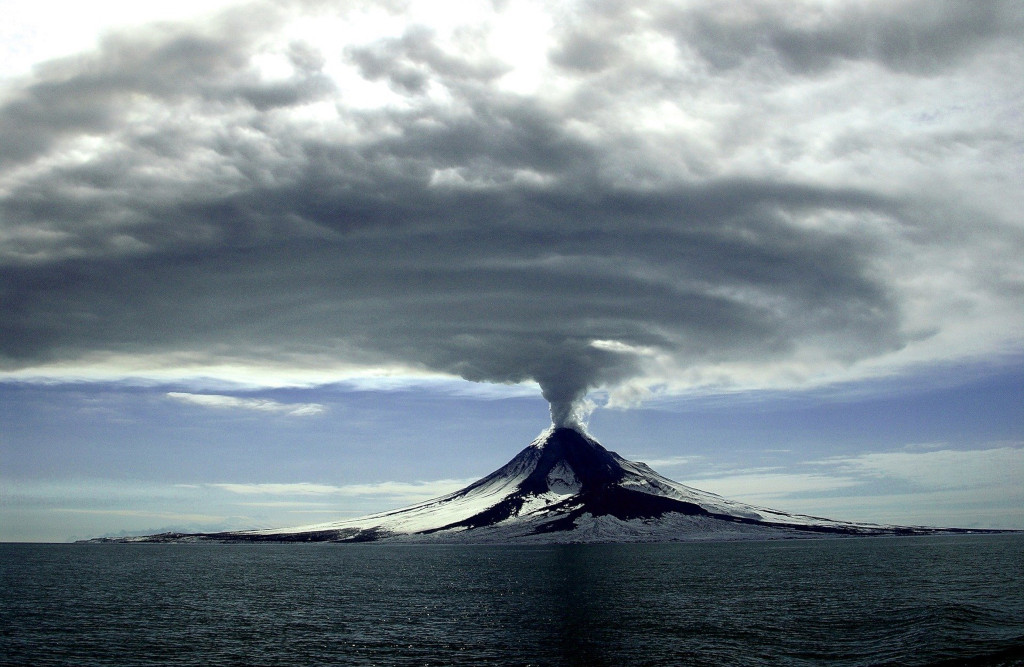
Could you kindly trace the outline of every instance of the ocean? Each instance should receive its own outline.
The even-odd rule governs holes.
[[[0,663],[7,665],[752,665],[1024,665],[1024,534],[715,543],[509,546],[329,544],[0,544]]]

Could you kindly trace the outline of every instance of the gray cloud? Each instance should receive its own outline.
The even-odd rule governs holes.
[[[438,47],[430,30],[420,26],[409,28],[402,37],[386,39],[373,44],[347,48],[346,54],[358,67],[361,74],[369,80],[384,79],[405,93],[421,93],[428,82],[438,76],[444,77],[449,84],[459,80],[479,81],[488,82],[508,70],[499,62],[486,58],[478,62],[468,58],[450,55]]]
[[[52,150],[60,139],[85,135],[111,136],[133,125],[127,115],[143,100],[172,107],[188,101],[208,105],[242,103],[264,111],[283,106],[291,106],[331,92],[331,82],[320,74],[323,59],[307,45],[293,42],[286,52],[296,72],[286,81],[263,82],[249,60],[262,29],[242,13],[228,13],[211,25],[203,27],[159,24],[135,33],[107,35],[98,51],[43,64],[37,70],[35,79],[9,93],[0,108],[0,141],[6,149],[0,155],[0,165],[26,161]],[[206,108],[204,114],[217,114],[217,108]]]
[[[790,72],[816,74],[852,61],[869,61],[896,72],[934,75],[981,50],[1011,47],[1019,38],[1024,18],[1018,5],[1012,1],[978,3],[916,1],[896,3],[883,7],[862,2],[800,7],[796,12],[790,3],[756,3],[730,9],[721,4],[710,3],[718,11],[708,11],[708,4],[681,11],[666,10],[667,21],[683,49],[695,49],[714,69],[730,69],[750,61],[772,62],[775,58]]]
[[[253,63],[273,30],[228,22],[107,39],[97,52],[43,67],[5,95],[0,111],[0,211],[5,247],[0,256],[0,359],[8,370],[79,359],[92,353],[159,354],[174,352],[320,366],[332,359],[370,366],[398,363],[484,382],[538,381],[557,421],[571,420],[572,408],[590,389],[639,379],[662,383],[693,368],[788,365],[807,375],[895,353],[948,325],[913,305],[933,292],[919,286],[952,251],[1010,267],[1021,235],[983,191],[961,181],[957,165],[942,173],[979,200],[952,208],[941,187],[916,191],[936,168],[908,158],[910,141],[939,142],[883,123],[861,128],[852,147],[837,149],[848,132],[841,117],[857,95],[833,100],[808,123],[806,108],[764,102],[802,84],[798,76],[866,57],[908,73],[961,75],[965,54],[993,49],[1015,26],[1010,5],[954,6],[901,18],[882,8],[797,22],[773,5],[757,5],[743,22],[707,6],[686,15],[652,4],[649,23],[635,20],[613,35],[614,21],[578,19],[549,57],[577,86],[571,94],[516,93],[498,84],[511,66],[480,50],[479,33],[450,40],[415,26],[399,37],[343,46],[333,57],[314,44],[274,41],[273,52],[291,73],[270,81]],[[692,79],[684,49],[672,67],[624,47],[650,30],[669,36],[723,71],[772,47],[787,73],[757,100],[764,117],[713,112],[763,86],[762,79]],[[349,91],[328,72],[348,66],[365,80],[384,82],[403,104],[349,105]],[[969,266],[957,283],[936,289],[1011,304],[1020,280],[993,283]],[[699,131],[642,128],[644,110],[683,100],[686,89]],[[918,36],[914,55],[884,39],[868,49],[866,36],[890,25]],[[953,155],[994,129],[976,118],[956,128]],[[943,230],[970,216],[985,223],[953,240]],[[884,157],[879,175],[864,174],[863,155]],[[307,111],[326,102],[331,114],[311,122]],[[948,36],[948,47],[924,44],[932,34]],[[796,119],[808,125],[808,137],[792,132]],[[993,238],[1011,239],[992,252]]]

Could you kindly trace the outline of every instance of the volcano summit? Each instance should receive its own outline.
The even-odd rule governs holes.
[[[843,522],[751,506],[685,486],[664,477],[643,463],[626,460],[581,431],[566,427],[551,427],[503,467],[457,492],[405,508],[353,519],[291,528],[202,534],[169,533],[131,538],[102,539],[98,541],[162,542],[191,541],[254,542],[366,542],[370,541],[488,543],[633,542],[791,538],[830,535],[906,535],[974,531]]]

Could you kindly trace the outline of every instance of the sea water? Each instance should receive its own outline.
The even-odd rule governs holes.
[[[311,544],[272,545],[154,544],[0,545],[0,663],[37,665],[135,665],[158,664],[249,665],[731,665],[1024,664],[1024,535],[995,535],[636,545],[426,546]]]

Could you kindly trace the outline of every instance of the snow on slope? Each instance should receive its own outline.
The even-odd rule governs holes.
[[[813,535],[822,533],[873,534],[913,530],[870,524],[856,524],[782,512],[744,504],[674,482],[642,463],[629,461],[607,450],[590,437],[570,429],[548,429],[506,465],[468,487],[442,497],[405,508],[352,519],[296,527],[222,534],[224,538],[265,540],[410,541],[506,542],[653,541],[704,539],[741,539]]]

